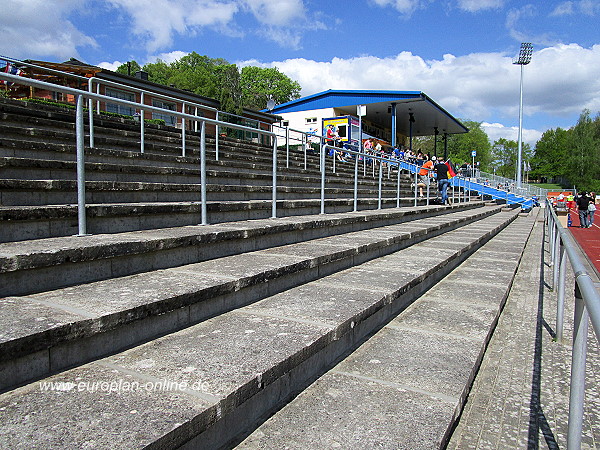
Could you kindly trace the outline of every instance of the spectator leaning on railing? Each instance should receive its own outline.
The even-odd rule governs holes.
[[[440,160],[435,164],[434,169],[437,177],[438,189],[440,193],[441,199],[442,204],[449,204],[448,196],[447,193],[448,187],[450,183],[448,173],[448,166],[444,162]]]

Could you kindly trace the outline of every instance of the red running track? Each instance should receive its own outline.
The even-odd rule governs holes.
[[[571,209],[570,213],[572,221],[572,226],[568,228],[575,239],[579,244],[598,273],[600,273],[600,210],[595,213],[594,222],[591,228],[579,228],[580,225],[578,213],[576,209]]]

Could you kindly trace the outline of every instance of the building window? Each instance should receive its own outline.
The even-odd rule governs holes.
[[[282,121],[282,126],[285,127],[289,127],[289,120],[286,120]]]
[[[135,112],[134,108],[125,105],[114,103],[110,103],[106,102],[106,111],[108,112],[131,116],[133,116]],[[111,97],[134,102],[135,100],[135,94],[130,92],[107,88],[104,95]]]
[[[160,119],[164,120],[166,125],[175,126],[177,122],[177,118],[175,116],[165,113],[165,114],[152,111],[152,119]],[[160,100],[152,99],[152,106],[172,111],[176,111],[176,103],[170,103]]]
[[[306,118],[305,121],[306,124],[315,124],[317,123],[317,119],[316,117],[312,117],[310,118]]]

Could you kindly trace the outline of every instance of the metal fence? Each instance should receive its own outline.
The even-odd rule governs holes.
[[[581,449],[585,392],[585,379],[587,351],[588,331],[590,319],[600,345],[600,295],[583,262],[584,258],[579,247],[574,241],[569,231],[562,227],[551,205],[546,201],[545,216],[553,270],[553,288],[557,293],[556,338],[560,342],[563,337],[565,293],[567,263],[570,262],[575,278],[575,290],[574,295],[575,305],[570,388],[567,448],[571,450]]]
[[[85,164],[84,102],[88,101],[90,105],[95,101],[116,103],[138,110],[145,110],[165,113],[162,108],[82,90],[5,73],[0,73],[0,80],[71,95],[76,98],[75,130],[76,134],[78,216],[78,235],[86,235]],[[278,163],[277,132],[241,125],[177,111],[169,111],[169,113],[181,120],[188,120],[197,125],[200,130],[200,184],[201,224],[207,224],[206,169],[206,124],[231,128],[246,133],[257,134],[270,141],[272,148],[272,218],[277,217],[277,187]],[[397,172],[397,184],[396,205],[400,207],[400,176],[403,168],[398,160],[347,148],[343,152],[353,155],[355,162],[354,187],[354,210],[357,211],[358,193],[358,172],[359,160],[363,165],[363,175],[367,175],[367,165],[371,166],[374,177],[378,166],[379,181],[378,192],[378,208],[382,208],[382,180],[385,167],[387,170],[388,179],[395,168]],[[321,175],[321,213],[325,213],[326,159],[327,152],[332,151],[332,173],[336,172],[336,151],[341,149],[326,144],[325,137],[321,136],[302,134],[300,140],[305,143],[312,142],[313,150],[316,139],[319,156],[319,168]],[[89,134],[93,145],[94,124],[93,115],[90,111]],[[420,168],[415,165],[414,204],[417,205],[417,174]],[[288,139],[286,143],[286,167],[289,167],[289,131],[287,131]],[[186,156],[185,145],[185,132],[182,126],[182,155]],[[308,165],[306,144],[303,148],[305,169]],[[429,183],[427,183],[427,204],[429,204]],[[142,141],[145,128],[140,127]],[[144,151],[142,145],[140,152]]]

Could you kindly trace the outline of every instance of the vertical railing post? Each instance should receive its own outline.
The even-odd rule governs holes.
[[[333,150],[332,159],[332,173],[335,174],[336,172],[336,150]]]
[[[218,123],[215,127],[215,158],[217,162],[219,159],[219,141],[220,139],[219,126]],[[215,115],[217,122],[219,119],[219,111],[216,111],[216,115]]]
[[[87,235],[86,217],[85,182],[85,166],[84,131],[83,108],[83,102],[84,100],[82,95],[78,95],[76,103],[76,143],[77,165],[77,189],[78,211],[78,235],[83,236]]]
[[[576,281],[575,292],[575,307],[573,337],[573,344],[570,388],[569,411],[567,445],[568,450],[579,450],[581,447],[581,439],[582,435],[585,389],[585,372],[587,345],[588,325],[589,321],[588,312]]]
[[[93,99],[89,97],[88,102],[88,111],[89,133],[89,144],[90,148],[94,148],[95,144],[94,139],[94,127],[93,123],[94,121],[93,116],[94,112],[93,105]],[[88,91],[93,94],[93,81],[91,78],[88,83]]]
[[[201,182],[201,224],[206,226],[207,222],[207,210],[206,187],[206,122],[203,120],[201,123],[200,148],[200,160]]]
[[[557,290],[557,305],[556,328],[556,341],[561,343],[563,339],[564,317],[565,291],[566,277],[567,254],[564,244],[561,248],[560,267]]]
[[[307,168],[307,148],[309,141],[308,135],[302,134],[302,143],[304,159],[304,169],[306,172]]]
[[[558,224],[555,224],[554,248],[553,257],[553,284],[552,286],[553,290],[557,290],[558,286],[558,282],[560,265],[560,235],[558,231]]]
[[[144,111],[142,108],[140,111],[140,152],[144,154],[145,144],[145,128]],[[144,103],[144,92],[142,92],[141,91],[140,102],[143,106]]]
[[[321,205],[320,213],[325,215],[325,171],[325,149],[323,144],[323,140],[321,139],[320,157],[321,163]]]
[[[181,117],[181,124],[182,152],[182,156],[186,157],[186,122],[185,117]],[[186,105],[184,101],[182,104],[182,112],[185,114]]]
[[[398,163],[397,178],[397,192],[396,207],[399,208],[400,206],[400,201],[401,187],[400,189],[401,183],[401,175],[400,166]]]
[[[277,215],[277,208],[276,204],[277,200],[277,137],[274,135],[272,135],[273,144],[272,147],[272,157],[273,161],[272,176],[272,213],[271,217],[276,219]]]
[[[378,209],[380,210],[382,207],[382,187],[383,167],[383,160],[379,160],[380,170],[379,168],[378,188]]]
[[[286,127],[286,168],[289,168],[289,138],[290,140],[289,131],[289,127]]]
[[[355,154],[355,158],[354,177],[354,199],[353,210],[355,213],[358,209],[358,165],[359,163],[358,158],[359,154]]]
[[[418,201],[417,202],[418,191],[418,172],[417,167],[415,164],[415,169],[414,188],[414,205],[416,208]]]

